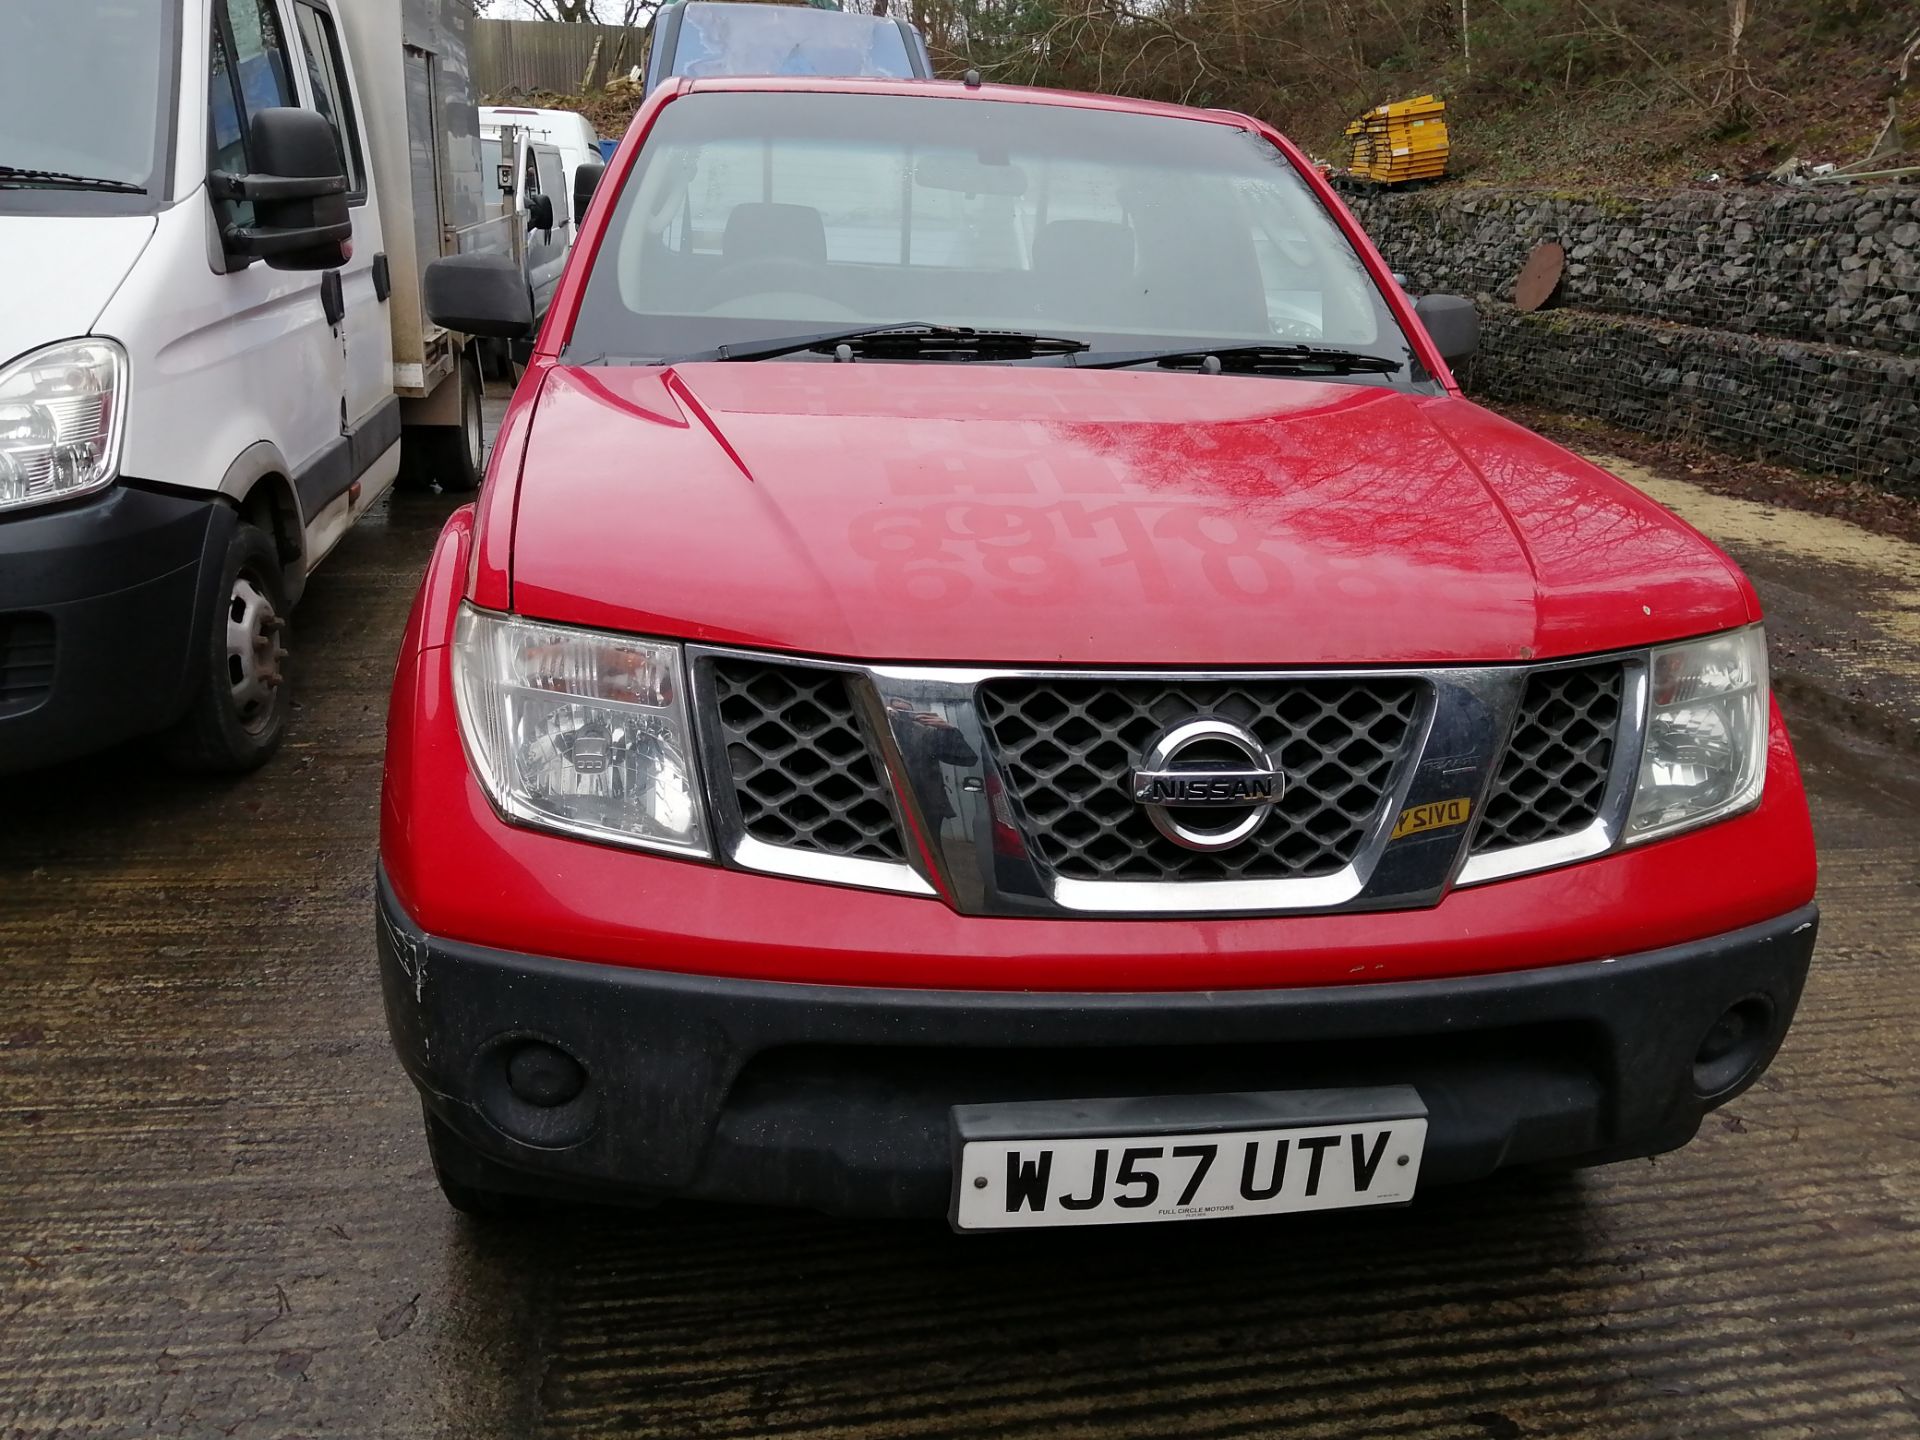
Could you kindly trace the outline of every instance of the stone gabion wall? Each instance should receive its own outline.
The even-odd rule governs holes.
[[[1482,300],[1483,353],[1462,370],[1463,384],[1484,396],[1550,404],[1664,434],[1689,433],[1747,453],[1866,480],[1920,496],[1920,189],[1854,193],[1826,189],[1695,192],[1658,197],[1580,196],[1442,188],[1409,194],[1373,193],[1348,197],[1356,213],[1413,291],[1464,293]],[[1548,239],[1566,246],[1568,264],[1554,308],[1528,315],[1511,308],[1512,286],[1533,246]]]

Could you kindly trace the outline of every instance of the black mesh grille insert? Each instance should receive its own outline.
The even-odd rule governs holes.
[[[768,844],[844,857],[901,862],[905,854],[892,802],[864,726],[856,712],[844,673],[726,657],[712,663],[718,712],[735,789],[747,834]]]
[[[0,715],[22,714],[38,706],[52,690],[55,644],[53,624],[47,615],[35,613],[0,614]]]
[[[1513,732],[1482,814],[1473,845],[1474,853],[1495,851],[1579,833],[1598,817],[1606,790],[1621,712],[1623,669],[1618,661],[1537,672],[1528,678]]]
[[[1020,678],[990,681],[981,690],[982,714],[1035,849],[1062,877],[1092,880],[1304,879],[1336,873],[1352,860],[1388,798],[1397,762],[1408,748],[1426,691],[1422,681],[1400,677],[1344,677],[1335,679],[1202,681]],[[1209,854],[1186,850],[1159,833],[1130,792],[1130,774],[1157,735],[1174,724],[1209,714],[1249,727],[1287,776],[1283,800],[1253,837],[1227,851]]]

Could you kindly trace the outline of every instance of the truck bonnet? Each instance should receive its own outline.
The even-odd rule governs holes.
[[[1510,661],[1646,644],[1748,621],[1751,593],[1715,547],[1636,492],[1568,453],[1461,400],[1411,396],[1381,388],[1265,378],[978,365],[778,363],[558,369],[547,377],[520,472],[512,561],[513,608],[559,622],[830,655],[932,662],[1224,665]]]

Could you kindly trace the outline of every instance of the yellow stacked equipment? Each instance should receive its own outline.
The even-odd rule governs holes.
[[[1374,107],[1348,126],[1346,133],[1353,141],[1352,174],[1389,185],[1444,177],[1450,152],[1444,102],[1430,94]]]

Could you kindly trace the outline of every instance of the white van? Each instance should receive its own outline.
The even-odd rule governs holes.
[[[471,8],[461,0],[7,0],[0,118],[0,322],[0,771],[19,769],[155,731],[175,758],[195,768],[238,771],[263,762],[279,744],[289,714],[287,614],[316,564],[403,471],[455,491],[476,486],[483,454],[479,383],[468,340],[430,324],[421,305],[421,270],[442,254],[509,247],[509,232],[485,215],[477,116],[466,66]]]
[[[596,132],[584,116],[568,111],[505,106],[481,106],[479,114],[484,169],[491,176],[499,213],[520,215],[524,224],[524,267],[532,290],[536,318],[544,317],[557,286],[578,227],[572,199],[581,165],[600,163]]]
[[[599,138],[592,124],[585,116],[573,111],[511,106],[483,105],[479,110],[482,139],[496,137],[501,129],[509,127],[523,131],[533,142],[551,146],[559,151],[565,171],[564,181],[565,193],[571,196],[580,165],[600,162]]]

